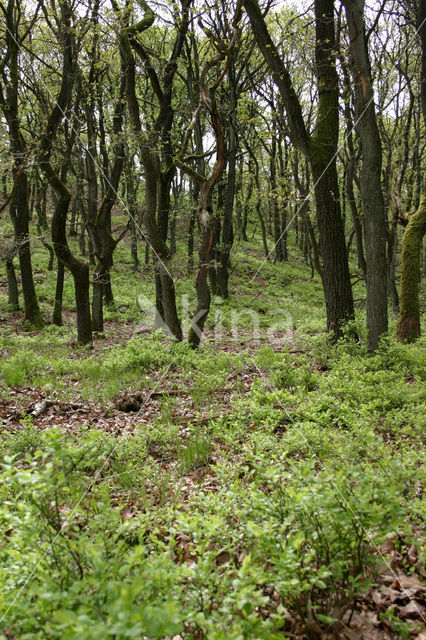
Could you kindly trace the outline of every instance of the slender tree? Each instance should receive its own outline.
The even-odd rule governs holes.
[[[238,30],[234,28],[233,36],[229,45],[212,38],[219,52],[204,64],[200,77],[200,99],[185,137],[180,153],[174,157],[174,161],[177,165],[194,177],[201,184],[198,212],[198,218],[202,232],[202,237],[199,252],[199,263],[196,275],[195,285],[197,296],[197,307],[191,323],[188,339],[189,344],[194,348],[199,346],[205,322],[210,308],[211,296],[207,278],[209,269],[215,224],[215,219],[210,202],[211,192],[221,175],[225,165],[225,140],[223,126],[216,101],[216,91],[229,69],[232,59],[234,46],[237,40]],[[216,141],[216,162],[212,172],[209,177],[197,173],[185,160],[184,156],[193,130],[204,107],[209,114]],[[209,81],[208,74],[211,69],[215,69],[222,60],[226,60],[225,66],[215,81]],[[212,35],[207,31],[208,37]]]
[[[402,244],[400,313],[397,334],[398,340],[412,342],[420,335],[420,314],[419,291],[420,256],[423,238],[426,232],[426,183],[423,187],[423,194],[417,211],[411,215],[403,236]],[[426,127],[426,0],[418,0],[417,9],[417,32],[420,38],[421,52],[420,96],[424,123]]]
[[[52,147],[57,135],[59,126],[70,105],[74,83],[76,64],[76,51],[72,21],[72,9],[67,0],[61,0],[59,4],[60,14],[58,29],[58,35],[62,51],[61,86],[55,103],[49,115],[45,131],[42,137],[39,154],[40,164],[52,188],[56,194],[56,202],[52,222],[52,239],[55,252],[58,258],[72,274],[74,280],[77,318],[77,339],[82,344],[90,344],[92,340],[92,334],[89,292],[89,265],[75,256],[68,245],[67,234],[67,215],[72,195],[66,185],[66,177],[70,163],[71,152],[76,133],[74,127],[66,151],[61,169],[57,169],[51,164]]]
[[[40,5],[36,6],[34,14],[27,25],[21,24],[24,13],[20,0],[8,0],[7,4],[0,2],[0,9],[3,14],[5,22],[5,49],[0,62],[0,107],[6,120],[11,151],[13,158],[13,168],[12,172],[14,184],[10,206],[10,213],[14,229],[16,246],[18,251],[24,304],[25,319],[36,327],[41,328],[44,324],[40,311],[34,284],[32,268],[29,227],[30,216],[28,175],[25,167],[28,155],[32,148],[28,146],[22,131],[19,104],[19,89],[21,80],[19,63],[21,48],[31,31],[37,19]]]
[[[256,0],[242,0],[248,14],[256,41],[266,61],[278,88],[287,116],[289,131],[293,144],[305,154],[310,164],[314,181],[314,189],[320,240],[320,248],[323,261],[323,285],[327,316],[327,329],[339,337],[344,323],[353,317],[354,311],[352,293],[343,225],[340,206],[336,158],[338,138],[338,80],[334,57],[335,45],[334,6],[333,0],[315,0],[315,19],[316,33],[315,60],[318,94],[317,120],[312,135],[307,131],[300,103],[294,90],[289,72],[270,35],[263,15]]]
[[[364,211],[364,221],[366,252],[367,323],[369,349],[373,350],[377,348],[380,336],[388,330],[387,299],[387,278],[386,245],[387,234],[383,195],[381,184],[382,156],[382,146],[376,119],[371,70],[364,19],[365,0],[344,0],[348,26],[353,78],[355,86],[355,107],[356,126],[361,142],[362,164],[360,180],[362,199]]]
[[[153,250],[157,277],[157,290],[161,287],[161,306],[157,306],[158,313],[163,314],[163,319],[170,332],[178,342],[182,340],[182,329],[177,313],[174,281],[171,272],[171,253],[165,242],[164,229],[157,220],[158,186],[161,172],[156,147],[158,136],[158,131],[149,135],[142,127],[139,104],[136,91],[136,65],[133,53],[133,48],[139,51],[139,47],[136,36],[144,32],[154,23],[155,17],[154,13],[144,0],[139,0],[139,4],[144,12],[142,19],[133,25],[121,28],[120,44],[125,64],[126,95],[130,121],[133,133],[137,142],[138,150],[145,174],[145,201],[144,222],[148,232],[149,241]],[[114,1],[115,12],[120,15],[119,7]]]

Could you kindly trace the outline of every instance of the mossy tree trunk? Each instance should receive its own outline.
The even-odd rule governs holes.
[[[413,342],[420,334],[420,313],[419,290],[420,260],[422,241],[426,231],[426,191],[424,186],[422,196],[417,212],[411,215],[402,240],[400,310],[399,320],[396,334],[399,341]],[[421,46],[421,65],[420,88],[421,103],[424,123],[426,126],[426,0],[419,0],[417,5],[418,11],[417,18],[418,30]]]
[[[402,341],[411,342],[416,340],[420,335],[420,314],[419,291],[420,257],[423,238],[426,232],[426,192],[422,198],[418,210],[410,216],[409,222],[404,232],[402,243],[401,268],[401,280],[400,313],[397,331],[397,340]]]

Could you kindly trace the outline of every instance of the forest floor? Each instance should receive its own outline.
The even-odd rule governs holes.
[[[229,301],[214,298],[203,343],[198,351],[171,342],[163,333],[151,330],[148,308],[154,296],[150,266],[131,273],[128,248],[120,244],[112,277],[116,308],[106,311],[105,331],[90,349],[75,345],[72,282],[67,275],[63,327],[48,326],[39,333],[24,325],[21,314],[8,311],[4,277],[0,281],[0,454],[2,459],[0,490],[0,638],[52,638],[90,640],[109,638],[240,639],[317,638],[359,640],[398,638],[426,639],[426,610],[424,516],[424,339],[413,345],[397,344],[390,333],[374,355],[365,347],[364,292],[362,281],[355,284],[357,342],[349,335],[333,345],[324,332],[325,316],[320,283],[305,264],[291,259],[287,264],[267,263],[257,275],[262,255],[237,247]],[[47,255],[35,247],[36,280],[44,317],[50,317],[55,275],[44,270]],[[194,302],[193,279],[182,272],[175,286],[182,315]]]

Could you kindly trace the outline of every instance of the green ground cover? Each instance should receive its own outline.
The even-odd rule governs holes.
[[[303,263],[267,264],[252,283],[261,256],[237,248],[230,301],[215,301],[207,323],[207,340],[196,353],[183,344],[171,344],[161,333],[133,334],[134,326],[142,320],[137,296],[153,297],[150,268],[130,274],[128,246],[120,245],[113,274],[116,308],[106,311],[107,331],[92,350],[75,346],[71,278],[66,281],[64,327],[49,326],[37,333],[8,311],[4,288],[0,295],[1,400],[4,412],[18,388],[63,402],[78,401],[107,415],[117,395],[164,389],[153,418],[139,423],[136,414],[131,431],[107,432],[88,418],[66,434],[61,424],[40,427],[35,416],[22,414],[14,427],[3,428],[0,443],[0,582],[1,638],[52,638],[88,640],[111,638],[181,638],[238,639],[338,636],[336,623],[372,586],[380,584],[379,574],[395,567],[393,553],[400,554],[396,571],[419,576],[425,572],[424,542],[419,532],[424,516],[423,486],[424,470],[424,340],[410,346],[396,343],[391,332],[374,355],[365,350],[363,284],[356,284],[358,342],[349,335],[332,346],[324,332],[325,316],[320,283]],[[419,633],[418,620],[401,620],[396,609],[389,608],[378,616],[394,638]],[[34,252],[42,311],[48,317],[55,275],[44,271],[45,254]],[[259,337],[253,339],[253,316],[241,313],[237,340],[231,333],[233,312],[254,309],[259,319]],[[270,345],[268,330],[276,320],[276,309],[286,310],[286,330]],[[178,301],[186,293],[193,300],[193,281],[183,272],[177,283]],[[192,413],[182,420],[182,399],[166,389],[181,390]],[[220,346],[213,341],[219,321],[223,326]],[[115,412],[115,423],[120,426],[120,412]]]

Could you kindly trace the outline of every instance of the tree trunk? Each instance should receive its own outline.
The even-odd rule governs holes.
[[[242,240],[242,205],[243,201],[242,199],[243,177],[243,157],[241,156],[238,169],[237,176],[238,174],[236,189],[236,212],[237,232],[238,240]]]
[[[80,344],[90,344],[92,341],[92,332],[90,310],[89,283],[89,268],[88,264],[76,258],[70,251],[66,238],[66,221],[69,204],[71,196],[68,191],[64,192],[60,197],[56,206],[52,222],[52,238],[55,250],[57,256],[71,272],[74,280],[76,305],[77,323],[77,339]]]
[[[8,287],[8,303],[9,307],[13,310],[19,310],[19,304],[18,287],[16,275],[13,263],[13,259],[6,259],[6,267]]]
[[[192,320],[188,336],[188,342],[192,348],[198,348],[204,327],[205,321],[208,315],[210,307],[211,297],[207,279],[207,273],[210,260],[210,255],[213,239],[214,217],[210,207],[203,212],[204,219],[202,240],[199,253],[199,265],[197,273],[195,286],[197,297],[197,307]]]
[[[411,215],[402,240],[400,315],[396,334],[399,341],[413,342],[420,334],[420,312],[419,289],[420,259],[423,236],[426,232],[426,194],[423,186],[423,195],[420,201],[419,207],[415,214]],[[418,11],[417,15],[418,33],[420,37],[421,51],[420,94],[423,119],[423,124],[426,125],[426,0],[419,0],[417,7]]]
[[[131,244],[131,254],[133,265],[132,269],[135,273],[138,270],[140,265],[138,255],[137,234],[135,225],[134,218],[132,218],[129,223],[130,228]]]
[[[201,188],[199,183],[196,179],[192,178],[191,190],[193,206],[191,210],[188,232],[187,252],[188,256],[188,261],[187,265],[188,273],[191,273],[194,267],[194,240],[196,220]],[[203,139],[200,121],[197,119],[194,128],[195,152],[197,156],[197,170],[199,174],[204,175],[205,167],[205,162],[203,156]],[[194,72],[191,65],[189,65],[187,76],[187,85],[188,95],[193,104],[196,99],[194,93]],[[196,46],[195,39],[191,36],[191,42],[194,49],[194,61],[196,65],[197,74],[199,77],[198,60],[198,54]]]
[[[290,136],[294,145],[304,153],[310,162],[315,182],[315,193],[321,252],[324,272],[323,285],[327,314],[327,330],[333,332],[335,338],[341,334],[342,325],[354,315],[352,292],[340,206],[336,164],[336,154],[338,142],[338,80],[335,64],[335,41],[334,4],[333,0],[315,0],[315,15],[316,37],[315,58],[319,99],[316,124],[312,135],[308,134],[303,117],[300,103],[294,90],[290,75],[271,38],[257,0],[242,0],[249,16],[256,41],[272,73],[274,81],[278,88],[286,111]]]
[[[397,330],[397,339],[400,341],[413,342],[420,336],[420,314],[419,291],[420,261],[420,255],[423,237],[426,232],[426,193],[422,198],[417,212],[411,215],[403,236],[402,243],[401,268],[401,281],[400,314]]]
[[[53,247],[48,243],[44,240],[42,240],[42,243],[44,247],[48,250],[49,256],[49,260],[47,269],[48,271],[52,271],[54,266],[54,258],[55,256]]]
[[[349,206],[354,227],[356,241],[358,266],[361,270],[364,278],[366,278],[367,267],[364,254],[363,239],[363,233],[361,220],[355,198],[353,185],[354,179],[354,168],[352,163],[352,159],[350,159],[347,169],[346,176],[346,189]]]
[[[390,296],[392,303],[393,312],[397,315],[399,314],[399,298],[396,283],[395,271],[398,242],[397,233],[397,220],[393,220],[391,226],[388,236],[387,245],[387,270],[388,293]]]
[[[248,242],[247,230],[248,218],[249,211],[251,198],[253,189],[253,184],[254,180],[252,174],[251,165],[249,161],[248,172],[248,179],[247,192],[243,204],[242,218],[241,233],[241,237],[244,242]]]
[[[64,182],[71,163],[72,150],[76,132],[72,127],[72,137],[68,139],[62,166],[59,170],[54,170],[50,162],[52,147],[59,126],[71,100],[75,69],[73,32],[71,28],[71,8],[67,2],[60,3],[63,53],[63,58],[61,86],[56,102],[48,118],[46,129],[40,144],[40,164],[48,179],[50,184],[56,195],[55,209],[52,220],[52,240],[56,255],[72,273],[74,281],[75,289],[77,320],[77,339],[82,344],[88,344],[92,342],[92,333],[90,313],[89,286],[89,266],[84,262],[78,259],[72,254],[67,241],[67,217],[71,199],[71,195]],[[75,107],[77,113],[79,106],[79,95]]]
[[[157,262],[157,266],[159,273],[161,285],[163,310],[165,324],[170,334],[176,341],[180,342],[183,338],[181,325],[179,319],[176,307],[176,298],[174,282],[170,272],[170,261],[163,258],[163,260]]]
[[[315,184],[315,194],[319,231],[320,249],[324,267],[322,271],[322,275],[327,315],[327,330],[339,334],[343,322],[353,317],[353,302],[342,219],[340,213],[338,194],[338,183],[336,165],[332,164],[326,169],[322,166],[313,166],[313,176]]]
[[[105,272],[104,279],[103,293],[104,295],[104,303],[107,308],[114,310],[115,308],[115,304],[112,286],[111,277],[111,272],[109,269]]]
[[[227,176],[221,243],[220,248],[220,257],[218,275],[218,283],[221,296],[226,300],[229,296],[229,285],[228,287],[229,274],[230,254],[233,242],[233,215],[236,184],[236,166],[238,139],[237,135],[236,106],[237,100],[236,95],[234,62],[232,58],[229,65],[228,76],[230,91],[230,103],[229,107],[230,111],[228,149]]]
[[[176,231],[178,211],[180,210],[180,196],[182,188],[182,184],[177,184],[177,181],[173,181],[173,208],[171,221],[170,226],[170,249],[172,256],[176,253]]]
[[[130,120],[133,131],[138,141],[139,157],[145,171],[145,212],[144,219],[150,241],[155,257],[158,286],[156,281],[157,305],[161,302],[165,322],[169,330],[176,340],[182,340],[182,331],[177,313],[174,284],[170,271],[171,265],[170,260],[171,254],[166,244],[169,207],[165,199],[170,199],[170,186],[175,170],[173,160],[173,151],[170,133],[173,122],[172,93],[173,82],[189,23],[189,2],[184,1],[171,57],[162,74],[163,87],[147,52],[135,36],[143,32],[153,24],[155,16],[151,8],[144,2],[144,16],[138,23],[124,29],[121,33],[121,49],[124,60],[123,71]],[[160,108],[153,132],[148,136],[143,134],[136,88],[135,60],[133,54],[134,49],[146,67],[150,81],[159,103]],[[160,155],[156,150],[160,146],[164,169],[161,170]],[[160,185],[160,204],[157,212],[158,185]]]
[[[131,256],[133,264],[132,270],[136,272],[140,265],[138,256],[137,233],[137,216],[137,199],[138,183],[136,179],[134,161],[134,156],[130,154],[128,147],[125,154],[125,179],[126,201],[129,214],[129,225],[131,241]]]
[[[62,326],[63,295],[64,279],[65,272],[64,265],[62,261],[58,259],[57,264],[57,276],[55,297],[54,304],[53,316],[52,321],[56,326]]]
[[[214,216],[212,227],[213,235],[212,240],[211,255],[212,259],[209,260],[208,271],[210,286],[212,294],[219,295],[221,291],[219,278],[221,269],[220,265],[221,253],[220,242],[221,224],[218,216]],[[218,211],[224,210],[222,201],[223,189],[218,189],[218,196],[217,207]],[[220,182],[219,187],[224,187],[224,184]]]
[[[286,189],[285,193],[282,187],[279,193],[278,203],[281,214],[281,227],[282,231],[281,240],[281,248],[283,261],[288,261],[288,241],[287,208],[289,205],[289,199],[287,191]],[[282,133],[279,129],[278,134],[278,142],[277,146],[279,166],[279,177],[280,181],[283,186],[288,179],[289,146],[286,136],[282,137]],[[285,153],[283,158],[283,148]],[[292,217],[290,212],[290,219]]]
[[[381,185],[382,153],[381,142],[376,119],[370,64],[364,22],[364,0],[344,0],[350,36],[349,40],[352,59],[352,69],[355,87],[356,127],[360,137],[362,153],[362,166],[360,178],[361,192],[364,210],[364,224],[367,268],[366,272],[368,345],[370,350],[375,350],[379,343],[380,336],[388,330],[387,297],[386,224],[383,195]]]
[[[199,197],[199,186],[196,182],[197,192],[194,187],[192,190],[193,198],[193,204],[191,208],[189,223],[188,228],[187,253],[187,269],[188,273],[191,273],[194,267],[194,243],[195,227],[197,216],[197,204]]]
[[[305,162],[305,180],[302,182],[299,176],[299,155],[297,151],[294,155],[294,159],[293,174],[295,185],[301,199],[302,203],[299,208],[298,214],[303,222],[309,239],[309,243],[312,249],[312,265],[320,277],[323,283],[323,271],[320,258],[320,252],[317,240],[310,216],[309,193],[309,180],[310,176],[308,164]]]
[[[12,206],[14,213],[12,217],[15,230],[15,241],[18,248],[18,253],[21,275],[21,283],[24,302],[24,306],[25,320],[37,328],[42,328],[44,324],[40,311],[36,294],[33,277],[29,232],[29,211],[27,197],[27,178],[25,172],[21,171],[18,180],[18,186],[12,202]]]
[[[270,167],[270,173],[271,195],[272,203],[273,225],[274,236],[275,256],[275,261],[282,262],[284,259],[283,253],[282,238],[281,223],[278,199],[278,189],[276,173],[277,157],[277,142],[275,136],[273,135],[271,144]]]
[[[86,241],[85,243],[86,237],[86,218],[85,214],[82,209],[81,214],[80,227],[79,238],[79,242],[78,240],[80,255],[84,257],[86,254]]]
[[[256,208],[258,217],[260,224],[262,236],[262,240],[265,259],[268,260],[269,258],[269,252],[268,248],[267,241],[266,227],[261,205],[261,195],[260,190],[261,189],[257,188],[257,197]]]
[[[99,333],[103,332],[103,299],[105,279],[105,272],[103,269],[102,263],[99,261],[96,267],[93,275],[92,296],[92,331]]]

